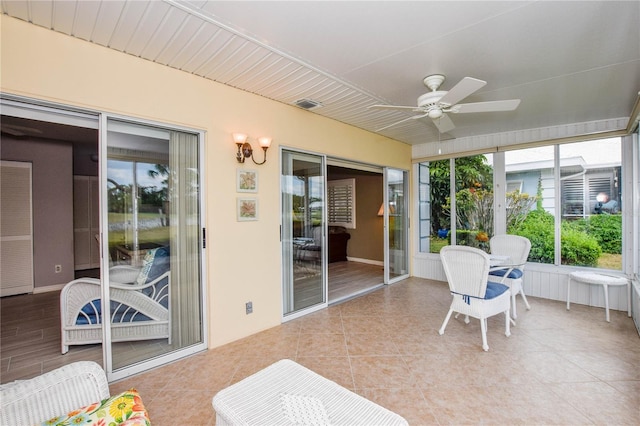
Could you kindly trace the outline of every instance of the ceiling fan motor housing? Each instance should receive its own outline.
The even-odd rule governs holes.
[[[429,92],[422,95],[417,99],[417,104],[419,108],[427,108],[431,106],[437,106],[440,100],[448,91],[435,91],[433,92]]]
[[[444,91],[432,91],[434,92],[429,92],[419,97],[417,101],[418,108],[426,112],[430,118],[435,119],[440,118],[443,114],[442,108],[439,104],[439,100],[448,92]]]

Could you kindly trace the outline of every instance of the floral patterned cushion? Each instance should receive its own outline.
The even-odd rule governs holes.
[[[100,402],[94,403],[68,413],[64,415],[53,418],[42,423],[42,426],[71,426],[75,425],[108,426],[118,425],[125,426],[150,426],[150,422],[148,414],[137,391],[133,388],[120,394],[111,397]]]

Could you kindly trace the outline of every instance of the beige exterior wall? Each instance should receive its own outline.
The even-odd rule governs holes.
[[[208,306],[209,346],[214,347],[277,325],[281,322],[281,263],[279,233],[279,147],[283,146],[325,153],[332,156],[409,170],[411,165],[411,146],[328,119],[292,106],[285,105],[189,74],[83,41],[3,15],[0,19],[1,31],[1,92],[101,111],[185,126],[205,131],[205,224],[208,236],[208,246],[206,255]],[[238,166],[259,170],[259,222],[237,222],[235,179]],[[236,130],[250,134],[253,147],[258,136],[271,136],[273,140],[265,166],[239,165],[235,159],[236,146],[232,142],[230,134]],[[253,300],[254,313],[246,316],[244,303]]]

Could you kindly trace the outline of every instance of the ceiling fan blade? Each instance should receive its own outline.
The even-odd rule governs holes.
[[[42,134],[42,131],[33,127],[24,126],[3,122],[1,125],[1,131],[4,133],[19,137],[27,136],[28,134],[35,135]]]
[[[521,99],[514,99],[510,100],[504,100],[481,102],[474,103],[458,104],[452,107],[448,112],[457,113],[467,113],[488,112],[511,111],[516,109],[519,105]]]
[[[410,110],[421,111],[418,107],[414,106],[405,106],[385,105],[372,105],[367,108],[374,109],[384,109],[405,110]]]
[[[454,129],[456,127],[455,126],[451,119],[445,114],[442,115],[442,116],[436,119],[432,119],[434,124],[438,129],[440,133],[446,133]]]
[[[478,90],[487,84],[485,81],[469,77],[465,77],[450,90],[440,99],[439,103],[448,105],[449,106],[457,104],[460,101]]]
[[[422,118],[427,116],[427,114],[422,114],[424,115],[420,115],[412,116],[407,118],[391,124],[381,128],[375,130],[378,131],[384,130],[410,120]]]

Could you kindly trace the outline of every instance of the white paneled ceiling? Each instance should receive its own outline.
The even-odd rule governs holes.
[[[438,73],[447,76],[440,90],[448,90],[467,75],[489,83],[466,99],[464,103],[517,98],[522,101],[516,111],[472,114],[449,114],[457,128],[439,137],[449,139],[592,121],[630,117],[640,91],[640,1],[469,1],[292,1],[84,1],[37,1],[1,1],[2,13],[57,31],[291,105],[302,98],[319,102],[321,106],[308,111],[372,131],[412,116],[412,111],[368,110],[373,103],[415,106],[418,97],[429,90],[421,83],[425,76]],[[410,120],[377,133],[408,143],[417,144],[438,140],[439,134],[429,118]]]

